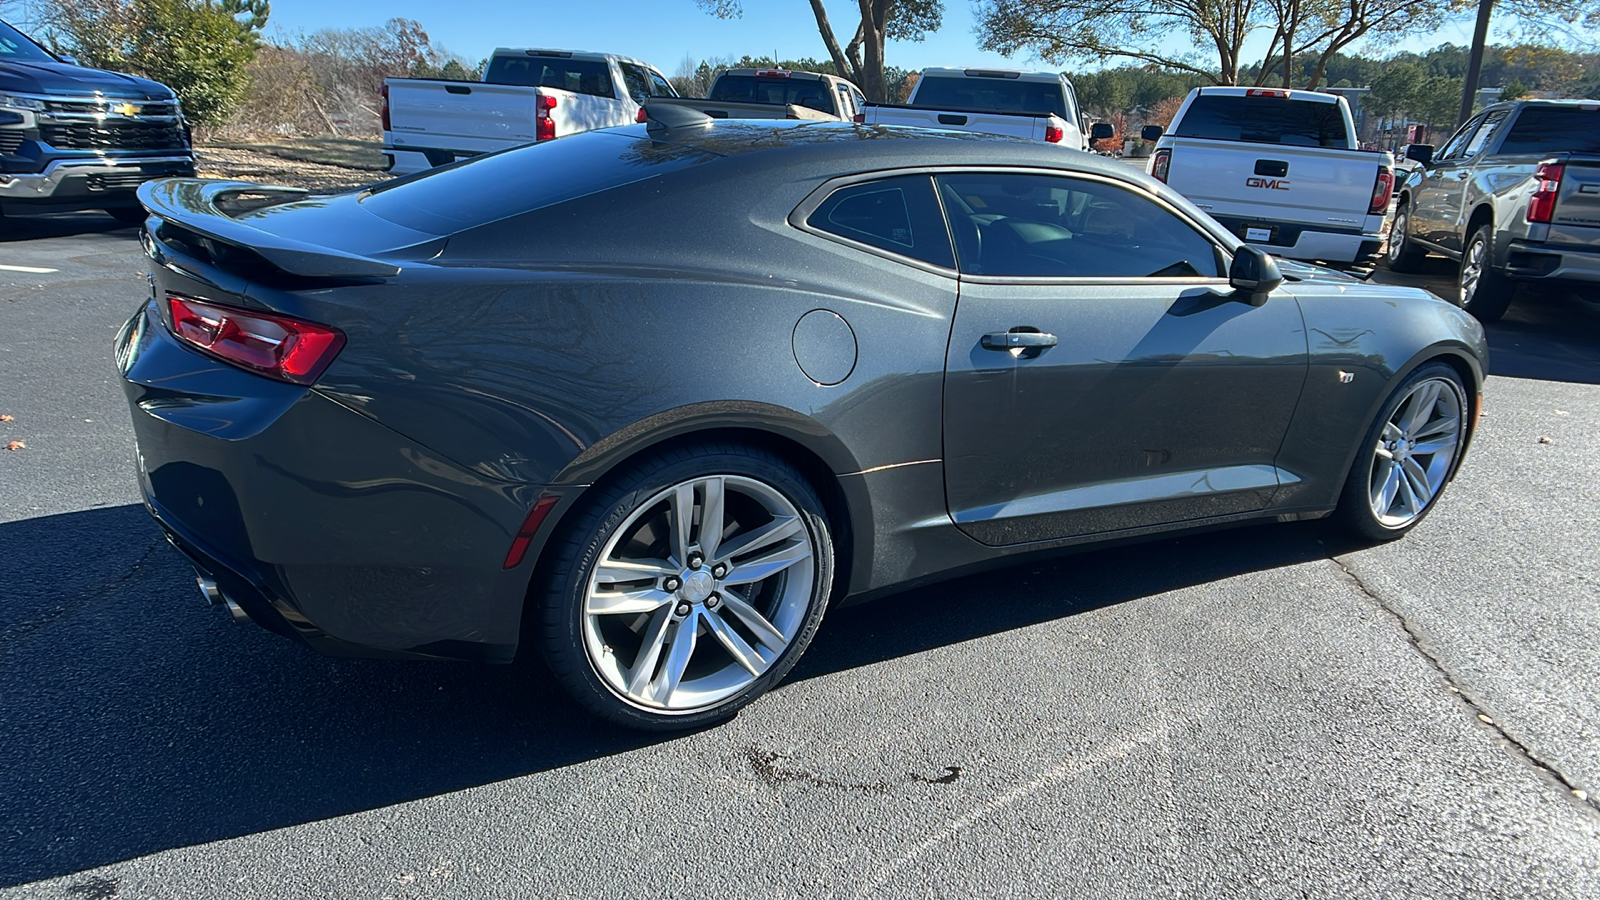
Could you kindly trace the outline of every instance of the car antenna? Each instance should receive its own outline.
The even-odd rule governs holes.
[[[714,121],[712,117],[699,110],[677,105],[645,103],[641,108],[641,119],[648,123],[648,130],[652,132],[680,128],[709,126]]]

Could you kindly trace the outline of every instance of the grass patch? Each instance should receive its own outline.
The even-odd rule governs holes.
[[[316,137],[278,137],[251,139],[215,139],[204,142],[209,146],[258,152],[290,160],[363,170],[382,171],[387,164],[381,141],[325,135]]]

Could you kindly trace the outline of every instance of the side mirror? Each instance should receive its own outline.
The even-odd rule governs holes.
[[[1149,142],[1154,142],[1160,139],[1165,130],[1160,125],[1146,125],[1141,130],[1140,135],[1143,140]]]
[[[1090,133],[1090,137],[1092,141],[1097,141],[1110,138],[1114,136],[1114,127],[1108,123],[1096,123],[1091,126]]]
[[[1432,145],[1422,144],[1412,144],[1407,147],[1405,154],[1406,158],[1417,162],[1425,166],[1431,163],[1433,157],[1434,149]]]
[[[1273,257],[1256,247],[1245,245],[1236,250],[1229,272],[1229,283],[1235,290],[1234,298],[1253,306],[1262,306],[1267,300],[1270,293],[1282,284],[1283,278]]]
[[[57,55],[58,60],[66,64],[77,66],[81,65],[79,61],[76,57],[68,55]]]

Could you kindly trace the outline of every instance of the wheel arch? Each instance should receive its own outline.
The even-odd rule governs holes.
[[[1365,417],[1367,424],[1373,422],[1401,384],[1420,368],[1431,363],[1439,362],[1449,366],[1460,376],[1467,393],[1467,401],[1471,418],[1461,453],[1449,478],[1453,479],[1472,442],[1481,408],[1484,373],[1468,345],[1453,341],[1431,344],[1414,355],[1390,377],[1388,388],[1380,393]],[[1360,458],[1365,429],[1352,442],[1344,471],[1347,477]]]
[[[1492,229],[1494,218],[1493,207],[1487,202],[1481,202],[1473,210],[1468,219],[1461,238],[1461,247],[1464,254],[1466,246],[1477,229],[1487,224],[1491,227],[1490,242],[1490,252],[1492,257],[1495,250],[1495,244],[1494,233]]]

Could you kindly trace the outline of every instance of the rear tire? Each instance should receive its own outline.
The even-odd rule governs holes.
[[[1456,370],[1444,362],[1430,362],[1418,368],[1393,391],[1364,437],[1341,494],[1334,520],[1361,537],[1373,541],[1392,541],[1405,535],[1429,514],[1458,467],[1468,434],[1469,410],[1465,385]]]
[[[816,490],[799,471],[776,455],[737,444],[715,443],[674,448],[623,473],[587,502],[551,549],[538,602],[545,660],[561,684],[589,711],[614,723],[645,730],[690,729],[722,721],[777,684],[797,662],[819,627],[833,582],[833,549],[828,522]]]
[[[1385,262],[1390,270],[1401,273],[1414,273],[1422,270],[1427,254],[1425,250],[1412,242],[1409,236],[1409,224],[1410,215],[1407,203],[1402,202],[1396,209],[1395,218],[1390,230],[1385,252]]]
[[[1458,273],[1457,305],[1484,323],[1498,321],[1506,313],[1513,298],[1516,283],[1494,268],[1492,248],[1493,225],[1486,223],[1473,232],[1464,248]]]

